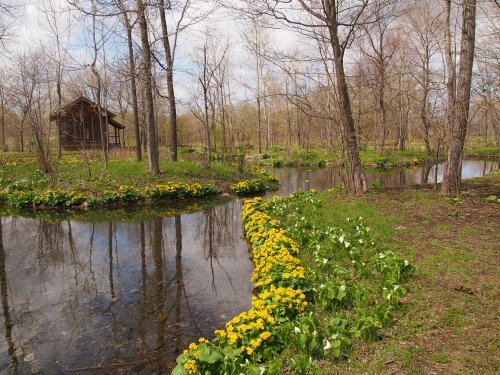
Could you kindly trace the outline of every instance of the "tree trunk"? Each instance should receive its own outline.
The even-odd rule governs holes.
[[[142,51],[144,70],[144,85],[146,101],[147,119],[147,138],[148,150],[149,166],[151,174],[160,174],[159,161],[158,143],[157,140],[155,118],[152,80],[151,73],[151,54],[148,33],[147,23],[145,13],[145,7],[142,0],[136,0],[137,11],[140,30]]]
[[[166,60],[166,73],[167,87],[169,106],[170,117],[171,137],[171,161],[178,161],[178,155],[177,150],[178,146],[177,125],[176,105],[173,81],[173,57],[169,40],[165,12],[165,5],[164,0],[159,0],[160,10],[160,16],[162,32],[162,38]]]
[[[142,161],[142,151],[140,137],[138,103],[136,81],[136,69],[135,65],[133,45],[132,30],[132,26],[129,19],[127,11],[124,5],[123,0],[118,0],[120,9],[123,15],[124,23],[126,30],[127,34],[128,54],[130,82],[130,91],[132,98],[132,103],[134,122],[134,130],[136,142],[136,161]]]
[[[423,139],[425,147],[426,152],[428,155],[432,155],[432,152],[430,144],[430,123],[428,109],[428,100],[430,83],[429,66],[430,58],[427,53],[423,69],[423,78],[422,97],[422,101],[420,113],[423,129]]]
[[[460,61],[455,108],[453,116],[453,126],[450,130],[450,137],[448,157],[447,163],[442,185],[441,193],[448,196],[458,194],[460,190],[462,156],[468,124],[469,109],[473,62],[474,58],[475,34],[476,0],[465,0],[463,7],[463,20]]]
[[[447,72],[448,75],[447,80],[447,94],[448,104],[447,113],[448,129],[452,129],[453,125],[454,113],[455,102],[456,98],[456,71],[454,53],[452,50],[452,39],[450,26],[451,8],[451,0],[446,0],[446,16],[445,39],[445,52]]]
[[[4,96],[4,92],[2,87],[0,84],[0,129],[1,141],[1,145],[3,152],[7,151],[6,143],[5,130],[5,113]]]
[[[108,125],[107,120],[104,126],[102,121],[101,104],[101,81],[100,77],[99,72],[96,66],[98,50],[97,48],[96,31],[96,18],[95,3],[94,6],[94,12],[92,16],[93,27],[92,31],[93,41],[93,53],[94,51],[93,61],[91,67],[92,72],[96,78],[97,82],[96,100],[97,106],[97,110],[99,125],[101,140],[101,149],[103,154],[104,166],[106,168],[108,168],[108,136],[107,131]],[[83,130],[82,132],[82,139],[83,137]]]
[[[340,116],[344,131],[345,143],[346,144],[350,170],[350,178],[353,184],[355,194],[360,195],[367,191],[366,179],[362,171],[362,167],[359,155],[357,135],[354,123],[348,90],[343,64],[343,52],[339,41],[336,8],[335,0],[326,2],[327,6],[327,11],[329,22],[329,31],[333,50],[333,54],[336,76],[337,89],[339,94],[340,106]]]

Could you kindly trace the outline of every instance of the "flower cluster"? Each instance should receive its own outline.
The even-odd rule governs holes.
[[[229,190],[233,193],[239,196],[246,196],[261,193],[266,191],[266,187],[261,179],[253,179],[249,180],[244,180],[234,184],[230,185]]]
[[[266,357],[266,353],[272,352],[273,348],[278,349],[284,345],[280,340],[279,329],[283,323],[291,320],[308,307],[305,295],[299,286],[304,284],[304,270],[296,256],[299,250],[298,245],[287,236],[277,220],[273,220],[265,211],[270,204],[258,197],[246,201],[242,209],[243,222],[245,235],[251,246],[255,266],[252,276],[258,294],[252,298],[252,308],[236,316],[226,323],[225,329],[215,331],[216,338],[210,343],[204,344],[201,352],[196,344],[191,344],[177,360],[178,364],[173,374],[220,373],[241,373],[241,366],[250,366],[252,362]],[[233,367],[235,363],[240,363],[240,368],[229,368],[229,362]]]
[[[85,202],[86,198],[85,196],[74,191],[66,191],[59,189],[52,190],[48,190],[39,194],[35,194],[30,191],[14,191],[9,194],[5,193],[2,194],[2,200],[5,200],[11,206],[20,209],[35,207],[68,207],[81,205]]]
[[[99,197],[89,198],[82,194],[74,191],[65,191],[61,189],[48,190],[42,193],[36,194],[29,189],[17,190],[10,192],[4,191],[0,192],[0,201],[6,201],[7,204],[18,209],[45,207],[68,207],[81,206],[85,204],[89,208],[94,207],[105,206],[124,203],[136,203],[144,200],[148,198],[152,200],[169,199],[198,198],[216,195],[218,190],[212,185],[200,183],[189,184],[182,182],[166,182],[166,183],[142,190],[129,185],[123,185],[119,186],[118,191],[104,191]]]
[[[279,182],[278,178],[267,170],[266,169],[255,166],[250,169],[250,170],[261,178],[265,180],[270,183],[275,183],[275,184]]]
[[[146,189],[146,196],[152,199],[166,199],[190,197],[200,197],[214,195],[218,192],[215,187],[211,185],[207,184],[196,183],[191,185],[183,182],[165,182],[167,183],[156,185],[155,187]]]
[[[59,189],[49,190],[43,193],[34,196],[33,201],[35,206],[55,207],[62,206],[77,206],[82,204],[86,199],[85,195],[72,191],[66,191]]]

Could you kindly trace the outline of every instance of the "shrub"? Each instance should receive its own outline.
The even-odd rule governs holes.
[[[33,199],[34,206],[45,206],[49,207],[68,206],[73,206],[80,205],[87,199],[83,194],[77,193],[73,191],[67,192],[60,189],[53,190],[49,190],[43,193],[35,195]]]
[[[270,183],[275,184],[279,182],[278,178],[267,170],[266,169],[254,166],[251,169],[252,172],[257,175],[262,179],[265,180]]]
[[[181,198],[185,197],[188,193],[189,189],[188,185],[182,182],[165,182],[167,183],[157,185],[153,188],[146,189],[146,195],[152,199],[164,199]]]
[[[388,158],[384,157],[380,157],[382,158],[377,158],[376,162],[377,168],[383,169],[385,168],[387,163],[388,163]]]
[[[34,196],[32,192],[28,191],[15,191],[8,195],[7,202],[9,205],[19,209],[26,208],[27,208],[33,205],[33,200]]]
[[[120,198],[122,201],[129,202],[136,202],[140,201],[144,199],[144,197],[139,189],[136,188],[128,185],[121,185],[119,188],[119,192]]]
[[[203,197],[217,195],[217,190],[214,186],[209,184],[195,183],[191,185],[181,182],[165,182],[167,183],[156,185],[155,187],[146,189],[146,196],[154,200],[165,199],[172,199],[177,198],[181,199],[187,197],[194,197],[198,198]]]
[[[263,182],[259,179],[253,179],[249,180],[244,180],[230,186],[229,188],[231,192],[239,196],[246,196],[261,193],[265,191],[266,187]]]
[[[195,197],[204,197],[216,195],[218,191],[217,190],[214,185],[198,183],[195,183],[190,186],[188,191],[190,196]]]

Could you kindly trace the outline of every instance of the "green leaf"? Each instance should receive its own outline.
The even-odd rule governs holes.
[[[213,364],[223,359],[224,357],[219,351],[206,345],[200,345],[200,349],[199,360],[211,364]]]
[[[179,364],[173,369],[171,374],[174,375],[182,375],[184,374],[182,365],[180,364]]]

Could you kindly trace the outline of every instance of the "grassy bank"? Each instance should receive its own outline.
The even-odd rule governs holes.
[[[498,250],[500,221],[498,203],[489,203],[487,197],[493,195],[500,196],[500,173],[488,177],[466,181],[464,193],[459,200],[443,198],[429,187],[392,189],[371,193],[360,199],[329,193],[320,194],[321,203],[315,210],[305,207],[300,211],[308,225],[316,231],[332,226],[347,229],[346,217],[362,216],[372,229],[373,236],[385,251],[392,251],[408,259],[416,267],[411,281],[404,286],[409,290],[398,305],[394,323],[381,330],[378,339],[368,342],[354,339],[346,355],[339,359],[319,358],[314,363],[320,374],[348,373],[353,374],[496,374],[500,365],[500,333],[498,315],[500,304],[498,297],[500,283]],[[302,353],[292,346],[279,356],[284,368],[291,369]],[[313,262],[315,249],[305,245],[300,257],[305,267],[317,269]],[[317,316],[325,316],[316,306]],[[331,312],[330,318],[338,314],[338,310]]]
[[[259,157],[259,163],[262,165],[278,167],[283,166],[315,166],[338,165],[342,160],[341,155],[332,152],[323,148],[311,148],[307,150],[298,148],[294,148],[287,150],[282,147],[273,147]],[[367,167],[389,167],[418,165],[434,163],[436,159],[436,154],[430,155],[416,146],[410,150],[386,150],[383,154],[370,148],[360,150],[360,156],[362,164]],[[500,158],[500,148],[492,147],[474,147],[465,149],[464,157],[475,158]],[[441,150],[439,157],[440,161],[446,158],[446,150]],[[254,158],[258,158],[258,155],[253,155]]]
[[[234,183],[242,179],[254,177],[252,173],[240,173],[237,168],[226,164],[215,162],[208,169],[199,163],[184,161],[173,162],[164,160],[160,161],[161,174],[155,176],[149,173],[147,161],[140,162],[130,159],[118,159],[110,160],[108,168],[104,168],[102,161],[92,161],[86,162],[75,156],[71,156],[62,158],[57,167],[57,187],[67,190],[76,190],[89,196],[105,190],[115,190],[122,185],[131,185],[137,188],[161,183],[167,180],[170,181],[201,182],[213,184],[223,191],[227,190],[229,184]],[[40,191],[51,187],[51,181],[49,177],[41,172],[37,162],[12,161],[1,164],[0,173],[0,189],[15,185],[28,190]]]
[[[78,154],[70,154],[62,158],[58,163],[53,174],[43,174],[37,163],[23,155],[18,159],[13,159],[12,155],[8,155],[8,161],[4,160],[0,169],[0,201],[16,209],[36,209],[82,207],[88,208],[110,206],[114,207],[149,204],[157,204],[162,201],[172,202],[212,197],[224,192],[240,196],[253,195],[263,193],[269,188],[275,188],[278,180],[264,169],[255,167],[241,171],[236,165],[213,161],[210,167],[205,167],[202,163],[193,161],[183,161],[173,162],[164,160],[160,161],[161,174],[150,175],[147,162],[138,162],[132,159],[120,157],[110,160],[107,169],[100,160],[82,160]]]

